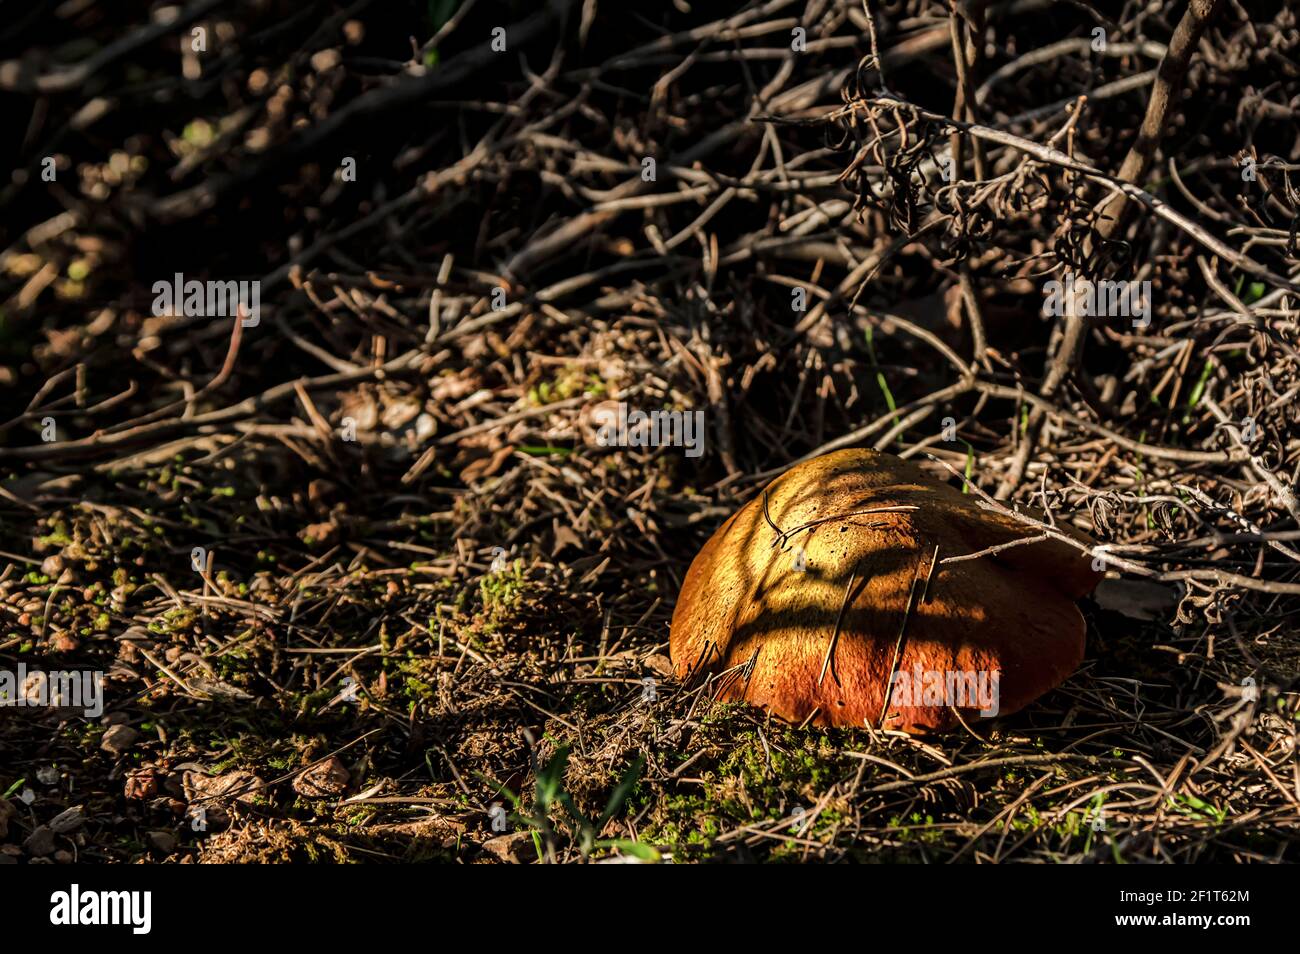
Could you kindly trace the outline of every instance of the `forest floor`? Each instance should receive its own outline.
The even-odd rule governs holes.
[[[0,201],[0,667],[103,673],[104,713],[30,707],[0,709],[0,862],[754,861],[1101,862],[1295,861],[1300,839],[1300,581],[1298,277],[1300,30],[1286,3],[1098,4],[913,0],[637,4],[206,0],[170,6],[39,2],[0,33],[0,99],[13,119]],[[838,446],[876,446],[1073,523],[1107,545],[1109,580],[1084,604],[1087,659],[1065,684],[1018,714],[940,736],[791,726],[671,678],[668,623],[689,561],[720,522],[792,462]],[[610,402],[705,412],[706,450],[598,446],[592,422]],[[1148,313],[1087,319],[1044,315],[1044,284],[1067,276],[1146,283]],[[256,314],[201,314],[158,301],[175,274],[203,281],[260,281]]]

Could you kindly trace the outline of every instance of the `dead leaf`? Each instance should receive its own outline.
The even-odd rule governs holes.
[[[531,833],[526,830],[497,836],[484,842],[482,846],[484,851],[503,863],[516,864],[523,863],[536,858],[536,852]]]
[[[331,757],[299,774],[293,781],[293,789],[300,795],[310,798],[331,798],[339,796],[346,788],[350,779],[350,773],[337,756]]]

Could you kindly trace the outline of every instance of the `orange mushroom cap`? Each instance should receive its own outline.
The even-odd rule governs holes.
[[[918,466],[886,453],[855,449],[831,453],[791,468],[725,522],[699,552],[687,573],[671,625],[671,657],[679,679],[713,673],[719,700],[745,700],[791,722],[892,728],[917,733],[952,728],[958,721],[1014,713],[1065,680],[1083,659],[1086,625],[1074,601],[1092,590],[1101,577],[1085,552],[924,474]],[[1093,541],[1078,531],[1061,527],[1059,532],[1092,547]]]

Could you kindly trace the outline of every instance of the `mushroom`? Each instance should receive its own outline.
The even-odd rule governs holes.
[[[852,448],[828,454],[790,468],[716,530],[690,566],[671,623],[671,658],[678,678],[714,677],[719,701],[744,700],[792,723],[881,727],[915,733],[948,729],[963,721],[1014,713],[1064,681],[1084,658],[1085,622],[1074,601],[1091,591],[1101,577],[1084,550],[927,475],[917,466],[887,453]],[[1054,530],[1091,548],[1093,540],[1063,525]]]

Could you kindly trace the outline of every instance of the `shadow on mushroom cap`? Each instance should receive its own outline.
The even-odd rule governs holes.
[[[944,560],[1039,536],[1034,527],[990,509],[893,455],[860,449],[830,453],[790,469],[727,520],[699,552],[688,571],[672,620],[671,657],[680,679],[712,678],[717,699],[747,701],[791,722],[853,726],[882,725],[911,732],[949,729],[961,719],[1015,712],[1065,680],[1083,659],[1086,624],[1074,603],[1101,579],[1086,554],[1065,542],[1049,539],[1015,545],[972,559],[944,564]],[[1085,535],[1062,527],[1061,531],[1091,546]]]

